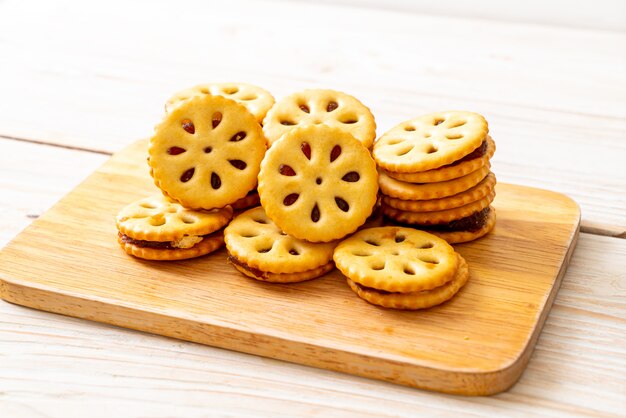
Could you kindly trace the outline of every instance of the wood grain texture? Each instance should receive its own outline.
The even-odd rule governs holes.
[[[494,204],[498,211],[498,225],[491,237],[457,247],[471,266],[471,281],[451,303],[419,313],[384,310],[366,304],[352,294],[337,271],[322,279],[295,285],[272,286],[245,278],[225,262],[225,252],[194,260],[171,263],[147,262],[130,258],[117,247],[113,217],[126,203],[155,191],[145,165],[146,141],[140,141],[110,160],[0,252],[1,291],[3,299],[28,306],[231,349],[434,390],[475,395],[493,393],[508,389],[522,373],[554,298],[577,236],[579,215],[577,204],[557,193],[509,185],[498,185],[498,196]],[[364,318],[356,326],[354,318]],[[24,265],[24,256],[32,260]]]
[[[37,218],[65,194],[77,185],[100,165],[107,160],[107,156],[100,155],[89,152],[69,150],[53,146],[39,145],[12,140],[0,139],[0,189],[2,196],[0,207],[0,248],[4,245],[20,231]]]
[[[279,97],[307,87],[334,88],[352,93],[373,109],[381,134],[401,121],[424,113],[452,108],[476,111],[486,116],[499,147],[492,164],[501,181],[550,189],[568,194],[582,206],[584,230],[616,236],[626,233],[626,171],[621,168],[626,154],[626,54],[626,34],[507,23],[301,3],[258,1],[209,2],[186,0],[177,3],[178,10],[194,11],[172,17],[171,9],[158,2],[125,2],[117,0],[96,5],[67,2],[25,2],[6,0],[0,4],[0,135],[37,140],[109,152],[118,151],[133,138],[147,137],[163,113],[163,103],[174,91],[203,81],[242,80],[263,85]]]
[[[506,416],[514,417],[541,416],[563,417],[580,416],[619,416],[625,408],[626,332],[626,275],[617,260],[623,260],[626,253],[626,240],[581,234],[569,267],[528,366],[518,383],[510,391],[489,397],[459,397],[427,392],[390,384],[161,337],[25,308],[0,301],[0,406],[10,417],[127,416],[169,417],[173,416],[206,417],[209,412],[213,415],[283,417],[288,410],[290,416],[379,416],[383,417],[446,416]]]

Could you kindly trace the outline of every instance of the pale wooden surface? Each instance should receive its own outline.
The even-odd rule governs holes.
[[[256,2],[241,12],[243,2],[177,2],[176,8],[116,1],[99,4],[0,1],[0,136],[110,152],[137,138],[147,136],[162,111],[161,103],[176,89],[202,81],[238,79],[262,84],[279,96],[307,86],[336,87],[355,94],[374,109],[381,132],[403,119],[425,111],[456,107],[485,112],[499,146],[493,166],[499,179],[566,192],[581,204],[585,229],[595,233],[624,234],[626,103],[624,34],[393,13],[369,9]],[[433,394],[138,333],[39,312],[0,302],[0,410],[11,416],[110,416],[112,411],[129,416],[203,416],[211,413],[277,416],[286,411],[311,415],[414,415],[418,413],[494,415],[618,415],[626,409],[624,273],[626,242],[618,239],[583,234],[527,371],[511,391],[491,398],[469,399]],[[0,139],[1,244],[66,192],[106,159],[102,156]]]
[[[0,252],[1,298],[25,306],[298,363],[448,393],[478,395],[500,393],[516,382],[527,364],[572,253],[578,234],[580,210],[574,201],[558,193],[502,183],[497,184],[494,205],[499,222],[487,238],[455,247],[471,267],[469,281],[454,299],[441,306],[417,313],[382,310],[357,299],[337,270],[320,279],[297,284],[269,286],[244,277],[226,261],[225,251],[178,263],[143,262],[126,255],[118,247],[113,217],[128,203],[157,192],[145,161],[148,145],[143,139],[119,152]]]

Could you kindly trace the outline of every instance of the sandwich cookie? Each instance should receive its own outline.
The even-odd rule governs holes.
[[[194,97],[183,102],[172,110],[156,128],[150,143],[148,160],[155,183],[165,194],[185,207],[197,209],[206,209],[221,208],[234,203],[245,196],[256,187],[258,171],[266,150],[266,142],[261,128],[251,113],[243,106],[233,101],[220,96],[205,95]]]
[[[337,267],[347,278],[348,285],[358,296],[371,303],[385,307],[399,309],[418,309],[427,308],[444,302],[454,296],[466,282],[469,276],[469,271],[465,260],[444,240],[425,232],[403,227],[392,226],[361,230],[339,244],[335,250],[333,257]]]
[[[285,134],[295,128],[310,125],[322,124],[339,129],[350,134],[359,141],[367,148],[371,146],[375,138],[375,132],[376,126],[374,117],[369,109],[353,96],[333,90],[312,89],[299,92],[286,97],[277,102],[266,115],[262,126],[270,146]]]
[[[179,260],[197,257],[210,253],[220,248],[224,244],[222,227],[227,224],[232,217],[233,211],[230,206],[220,209],[205,211],[187,209],[164,196],[159,194],[132,203],[121,210],[115,219],[118,230],[118,243],[127,253],[136,257],[151,260]]]
[[[224,237],[229,256],[229,260],[237,270],[249,277],[263,281],[278,283],[292,283],[313,279],[325,274],[334,268],[332,258],[336,242],[326,243],[313,243],[295,238],[281,231],[264,212],[263,208],[257,207],[242,213],[233,220],[225,230]]]
[[[273,106],[275,101],[273,96],[267,91],[260,87],[245,83],[238,83],[228,82],[226,83],[216,83],[200,84],[195,86],[178,92],[171,97],[166,103],[165,107],[166,113],[168,113],[185,101],[197,96],[212,95],[222,96],[232,100],[246,107],[249,112],[254,116],[258,123],[262,123],[264,117],[269,109]]]
[[[327,242],[342,238],[363,225],[371,214],[376,203],[378,187],[376,166],[367,148],[348,133],[339,129],[323,125],[311,125],[291,130],[272,145],[262,163],[258,187],[261,204],[270,219],[283,231],[299,239],[314,242]]]

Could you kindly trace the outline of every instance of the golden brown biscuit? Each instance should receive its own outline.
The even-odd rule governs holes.
[[[121,210],[117,216],[116,223],[119,231],[118,242],[127,253],[142,258],[153,260],[177,260],[195,257],[214,251],[223,245],[222,233],[220,229],[232,218],[233,211],[231,207],[206,211],[189,210],[159,194],[132,203]]]
[[[230,206],[220,209],[215,209],[208,211],[201,211],[188,209],[160,194],[158,194],[134,202],[123,208],[116,217],[116,224],[120,232],[136,240],[156,241],[160,242],[169,241],[176,241],[186,237],[200,236],[210,234],[218,230],[227,224],[232,217],[233,211]]]
[[[415,173],[435,169],[454,162],[469,154],[481,145],[488,132],[488,126],[486,121],[482,116],[475,113],[458,111],[448,111],[429,114],[401,123],[380,137],[374,145],[372,154],[378,165],[388,171],[399,173]]]
[[[306,280],[313,278],[313,273],[325,274],[328,270],[326,265],[332,262],[333,251],[337,243],[312,243],[295,238],[282,232],[265,213],[262,207],[258,207],[249,210],[236,217],[225,230],[225,240],[231,261],[240,271],[245,270],[247,275],[261,280],[287,282]]]
[[[274,283],[295,283],[314,279],[320,277],[334,269],[334,263],[330,262],[322,266],[306,271],[295,273],[277,273],[265,272],[257,269],[253,269],[246,265],[238,263],[236,259],[229,257],[229,261],[233,264],[235,268],[246,276],[262,281]]]
[[[234,203],[255,188],[261,160],[265,154],[266,144],[261,128],[252,115],[242,106],[231,100],[218,96],[205,95],[195,97],[185,101],[170,112],[156,128],[149,147],[149,163],[155,183],[163,192],[186,207],[205,209],[219,208]]]
[[[370,303],[388,308],[412,310],[423,309],[438,305],[452,298],[468,280],[469,276],[469,270],[467,264],[463,258],[457,254],[459,267],[450,281],[438,287],[428,290],[405,293],[387,292],[363,286],[349,279],[347,281],[351,289],[361,298]]]
[[[245,83],[238,83],[228,82],[226,83],[215,83],[201,84],[178,92],[171,97],[167,102],[165,106],[166,113],[169,113],[176,107],[185,101],[197,96],[202,96],[208,94],[222,96],[235,101],[246,107],[259,123],[261,123],[267,112],[273,105],[275,101],[272,95],[267,91],[257,86]]]
[[[496,178],[494,174],[490,172],[482,181],[475,186],[467,190],[457,194],[439,199],[419,200],[405,200],[394,198],[384,195],[382,197],[382,202],[386,205],[403,211],[418,212],[440,211],[463,206],[481,199],[491,194],[495,190]]]
[[[495,142],[488,136],[481,146],[461,159],[449,164],[436,169],[414,173],[397,173],[389,171],[383,171],[389,176],[401,181],[412,183],[429,183],[446,181],[464,176],[481,168],[489,164],[489,161],[495,152]]]
[[[403,182],[392,178],[383,173],[379,173],[379,184],[382,193],[391,197],[403,200],[424,200],[437,199],[458,194],[473,187],[482,181],[489,172],[490,166],[489,164],[474,172],[459,178],[437,183],[432,183],[416,184]]]
[[[383,204],[382,209],[383,213],[388,217],[402,223],[409,224],[430,225],[443,224],[467,217],[488,207],[495,197],[495,191],[483,198],[463,206],[440,211],[422,212],[403,211]]]
[[[264,120],[263,128],[270,145],[277,141],[280,137],[294,128],[308,125],[323,124],[340,129],[350,134],[362,143],[368,148],[372,145],[375,135],[376,125],[371,111],[357,99],[347,94],[332,90],[311,89],[299,92],[286,97],[276,103],[270,110]]]
[[[155,248],[145,247],[140,244],[135,244],[127,240],[122,234],[118,234],[118,242],[125,252],[136,257],[148,260],[163,261],[175,261],[193,258],[205,255],[214,252],[224,245],[223,235],[222,231],[218,231],[205,237],[198,243],[188,248]]]
[[[436,288],[451,280],[457,269],[457,258],[453,248],[445,241],[429,233],[409,228],[389,226],[361,230],[339,244],[335,250],[333,257],[337,267],[344,275],[356,283],[369,287],[390,292],[414,292]]]
[[[271,147],[262,163],[258,187],[261,203],[267,214],[281,230],[297,238],[314,242],[327,242],[341,238],[354,231],[363,224],[371,213],[377,199],[377,174],[375,164],[366,148],[348,133],[325,125],[311,125],[289,131]]]

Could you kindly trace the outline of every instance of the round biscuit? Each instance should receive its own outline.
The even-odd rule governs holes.
[[[381,172],[379,174],[379,183],[381,191],[384,195],[403,200],[424,200],[437,199],[450,196],[455,195],[468,190],[480,183],[488,175],[490,168],[489,164],[481,168],[460,178],[449,180],[444,182],[417,184],[403,182],[392,178]]]
[[[207,237],[192,247],[184,249],[159,249],[142,247],[129,243],[125,243],[118,235],[118,242],[124,251],[128,254],[142,259],[160,261],[175,261],[193,258],[205,255],[213,252],[224,246],[224,241],[222,232],[218,231]]]
[[[435,169],[451,163],[472,152],[481,144],[488,132],[488,126],[485,118],[476,113],[460,111],[447,111],[429,114],[401,123],[387,132],[378,139],[374,145],[372,153],[378,165],[386,170],[401,173],[413,173]]]
[[[460,193],[450,196],[438,199],[420,200],[405,200],[394,198],[384,195],[382,197],[382,202],[388,206],[404,211],[417,212],[423,212],[440,211],[460,207],[481,199],[495,191],[496,177],[491,171],[481,182],[469,189]]]
[[[494,228],[496,221],[496,210],[491,206],[484,224],[481,228],[475,231],[452,231],[448,232],[444,231],[428,231],[431,233],[446,241],[451,244],[456,244],[473,241],[486,235]]]
[[[383,213],[388,217],[398,222],[405,224],[434,225],[444,224],[467,217],[486,208],[492,202],[495,197],[495,191],[487,196],[463,206],[442,211],[420,212],[403,211],[386,205],[381,206]]]
[[[292,283],[301,282],[317,278],[329,272],[334,268],[334,262],[330,262],[314,269],[296,273],[279,273],[263,272],[261,277],[258,276],[241,266],[233,263],[235,268],[248,277],[261,281],[275,283]]]
[[[421,172],[413,173],[397,173],[389,171],[384,171],[387,175],[401,181],[412,183],[429,183],[446,181],[464,176],[487,165],[495,152],[495,143],[488,134],[487,139],[487,149],[482,157],[480,157],[458,163],[453,163],[439,168]]]
[[[333,252],[337,242],[323,243],[312,243],[295,238],[282,232],[265,213],[262,207],[256,207],[238,215],[224,230],[226,246],[231,256],[251,267],[265,272],[280,274],[306,272],[332,262]]]
[[[157,194],[134,202],[123,208],[116,217],[116,224],[119,231],[132,239],[162,242],[179,240],[185,236],[200,236],[210,234],[220,229],[229,222],[233,214],[233,209],[229,206],[219,209],[214,209],[209,211],[188,209],[160,194]]]
[[[163,192],[186,207],[208,209],[224,207],[246,196],[249,191],[255,188],[261,161],[265,153],[266,145],[261,127],[247,109],[233,101],[220,96],[203,95],[191,98],[173,109],[156,128],[149,147],[149,163],[155,183]]]
[[[429,308],[440,304],[452,298],[466,283],[469,277],[469,270],[466,261],[458,254],[459,266],[452,280],[436,288],[417,292],[401,293],[382,293],[374,289],[364,287],[347,278],[347,282],[350,287],[359,297],[372,304],[381,306],[387,308],[413,310]]]
[[[451,280],[457,268],[457,259],[453,248],[445,241],[429,233],[409,228],[394,226],[389,226],[361,230],[339,244],[335,250],[333,258],[338,269],[351,280],[364,286],[391,292],[411,292],[432,289]]]
[[[375,138],[376,125],[373,115],[369,109],[353,96],[334,90],[310,89],[295,93],[280,100],[269,111],[263,122],[263,128],[270,145],[286,133],[297,127],[313,124],[323,124],[340,129],[351,134],[367,148],[371,146]]]
[[[281,230],[297,238],[314,242],[327,242],[341,238],[354,231],[366,221],[376,203],[378,187],[376,166],[367,149],[349,134],[341,130],[324,125],[312,125],[291,130],[271,147],[262,163],[258,187],[261,203],[267,214]]]
[[[185,89],[176,93],[166,102],[165,107],[166,114],[170,112],[182,103],[196,96],[211,95],[216,95],[225,97],[235,101],[246,107],[259,123],[261,123],[267,112],[275,103],[274,97],[267,91],[260,87],[246,83],[227,82],[225,83],[210,83],[200,84],[190,88]]]

